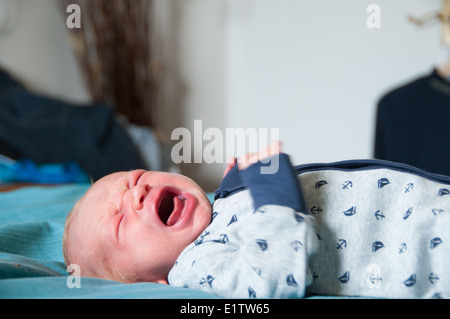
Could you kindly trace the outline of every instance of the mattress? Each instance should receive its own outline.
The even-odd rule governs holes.
[[[82,277],[79,282],[69,275],[65,266],[62,253],[62,238],[66,216],[75,202],[82,196],[90,184],[70,184],[51,187],[26,187],[6,192],[0,192],[0,298],[7,299],[11,298],[42,299],[52,298],[63,299],[85,298],[94,299],[130,298],[149,299],[210,299],[218,297],[196,290],[152,283],[146,283],[126,284],[102,279]]]

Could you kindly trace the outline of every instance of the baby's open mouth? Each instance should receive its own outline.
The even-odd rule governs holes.
[[[170,192],[166,192],[161,195],[160,202],[158,208],[158,215],[163,223],[168,226],[172,226],[176,224],[182,215],[183,210],[185,202],[185,198]]]

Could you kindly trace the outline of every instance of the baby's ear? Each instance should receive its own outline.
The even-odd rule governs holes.
[[[167,279],[162,279],[154,281],[159,284],[163,284],[168,285],[168,283]]]

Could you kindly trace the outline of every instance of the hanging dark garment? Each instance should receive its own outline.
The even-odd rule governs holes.
[[[146,168],[141,159],[138,151],[123,128],[116,122],[113,109],[106,105],[80,106],[73,105],[29,92],[25,88],[6,73],[0,69],[0,154],[16,159],[28,158],[39,164],[52,163],[77,162],[94,181],[112,172],[142,168]]]
[[[450,176],[450,82],[441,77],[435,69],[431,74],[420,78],[386,94],[379,102],[376,123],[375,146],[375,158],[407,164],[417,167],[432,173]]]

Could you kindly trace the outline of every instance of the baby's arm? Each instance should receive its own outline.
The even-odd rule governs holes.
[[[287,155],[281,152],[281,146],[279,141],[274,141],[268,147],[257,154],[248,154],[238,160],[238,166],[241,178],[245,185],[250,190],[254,204],[255,211],[262,206],[271,204],[280,206],[289,207],[298,212],[304,212],[304,202],[299,183],[295,172]],[[269,165],[276,168],[269,173],[265,173],[264,168]]]
[[[309,282],[308,273],[308,258],[315,250],[317,243],[313,217],[305,213],[305,207],[299,184],[294,170],[287,155],[280,152],[279,144],[273,144],[261,153],[248,157],[258,156],[258,163],[248,165],[246,159],[238,164],[241,178],[251,194],[255,211],[253,215],[247,216],[248,223],[240,225],[242,229],[242,238],[241,250],[247,262],[259,271],[262,278],[262,285],[263,297],[287,298],[292,297],[302,297],[306,286]],[[261,159],[267,159],[263,162],[278,161],[278,168],[274,174],[262,174],[261,168],[266,164],[261,163]]]
[[[303,203],[297,179],[287,155],[278,153],[279,149],[273,154],[267,153],[267,155],[278,156],[279,168],[273,175],[260,174],[261,162],[245,166],[245,160],[239,163],[241,177],[250,191],[238,193],[228,198],[217,200],[214,206],[218,219],[222,216],[238,216],[223,225],[215,234],[204,233],[194,246],[185,252],[174,272],[178,276],[172,276],[171,284],[182,284],[188,287],[200,289],[214,293],[224,297],[241,298],[253,297],[262,298],[277,298],[302,297],[308,280],[308,258],[315,250],[317,238],[315,234],[313,217],[302,213]],[[239,210],[248,210],[249,207],[254,207],[253,211],[240,215]],[[254,205],[245,204],[253,201]],[[178,281],[180,275],[183,279]]]
[[[312,279],[308,267],[308,259],[315,250],[317,238],[315,234],[312,217],[307,215],[295,212],[290,208],[272,205],[266,205],[251,215],[237,217],[237,221],[228,226],[223,228],[223,232],[218,232],[214,234],[204,233],[199,240],[184,252],[169,275],[169,281],[171,285],[198,289],[227,298],[302,298],[305,293],[305,289]],[[249,192],[241,192],[233,196],[238,201],[245,201]]]

